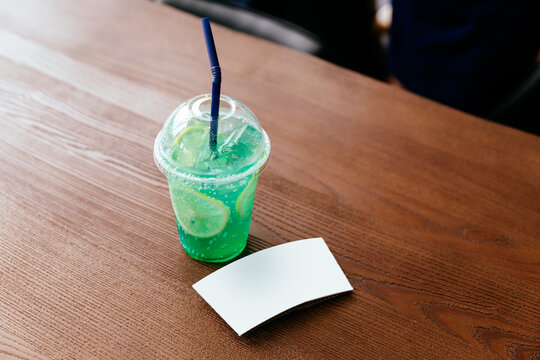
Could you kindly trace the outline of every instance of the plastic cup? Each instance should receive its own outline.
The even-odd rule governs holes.
[[[270,140],[254,115],[243,103],[224,95],[220,95],[220,110],[219,115],[216,152],[212,152],[209,145],[209,134],[211,94],[204,94],[192,98],[183,103],[171,113],[155,140],[154,149],[154,162],[167,178],[179,236],[183,248],[188,255],[195,259],[210,262],[222,262],[232,259],[242,252],[247,243],[256,188],[258,177],[267,164],[270,152]]]

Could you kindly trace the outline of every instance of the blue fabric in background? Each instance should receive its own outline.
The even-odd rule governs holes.
[[[540,0],[394,0],[393,5],[393,20],[390,41],[390,70],[407,89],[445,104],[476,114],[483,115],[495,107],[500,99],[527,77],[533,69],[537,55],[540,49]]]

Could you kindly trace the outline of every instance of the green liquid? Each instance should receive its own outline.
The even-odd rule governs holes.
[[[229,260],[240,254],[246,246],[249,231],[258,175],[258,171],[231,182],[225,182],[227,178],[247,170],[242,164],[243,160],[253,157],[256,146],[261,140],[262,135],[259,131],[248,125],[241,126],[231,131],[218,134],[218,153],[211,153],[209,149],[207,128],[195,125],[178,135],[175,144],[171,149],[171,159],[180,166],[191,169],[195,174],[202,173],[209,177],[209,181],[191,181],[185,178],[168,177],[169,187],[179,235],[184,250],[193,258],[210,262],[221,262]],[[212,181],[213,177],[223,178],[223,181]]]
[[[181,243],[186,253],[195,259],[212,262],[223,262],[232,259],[241,253],[246,246],[248,237],[255,194],[255,188],[257,180],[257,175],[252,175],[231,184],[223,185],[197,184],[194,190],[222,203],[229,211],[229,216],[225,227],[218,233],[210,237],[204,237],[192,235],[182,227],[175,215],[176,222]],[[247,209],[247,211],[238,211],[238,199],[248,185],[253,188],[250,194],[241,199],[243,209]],[[183,209],[177,209],[176,212],[181,213]],[[171,201],[175,202],[174,197]]]

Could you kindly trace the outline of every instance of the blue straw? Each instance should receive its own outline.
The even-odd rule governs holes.
[[[206,45],[211,67],[212,77],[212,90],[211,107],[210,140],[210,147],[212,151],[216,151],[217,143],[218,117],[219,115],[220,92],[221,80],[221,72],[219,64],[215,45],[210,24],[209,19],[206,17],[201,19]]]

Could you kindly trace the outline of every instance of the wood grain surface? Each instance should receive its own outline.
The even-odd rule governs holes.
[[[23,0],[2,2],[0,15],[0,359],[152,359],[157,358],[200,359],[540,359],[540,137],[483,121],[312,57],[214,25],[214,32],[223,72],[223,92],[248,104],[272,139],[271,162],[259,181],[247,254],[289,241],[322,235],[354,287],[354,292],[284,316],[239,338],[190,286],[221,266],[190,260],[179,244],[165,179],[153,163],[152,142],[168,114],[184,99],[210,90],[210,72],[198,18],[149,1],[116,1]]]

